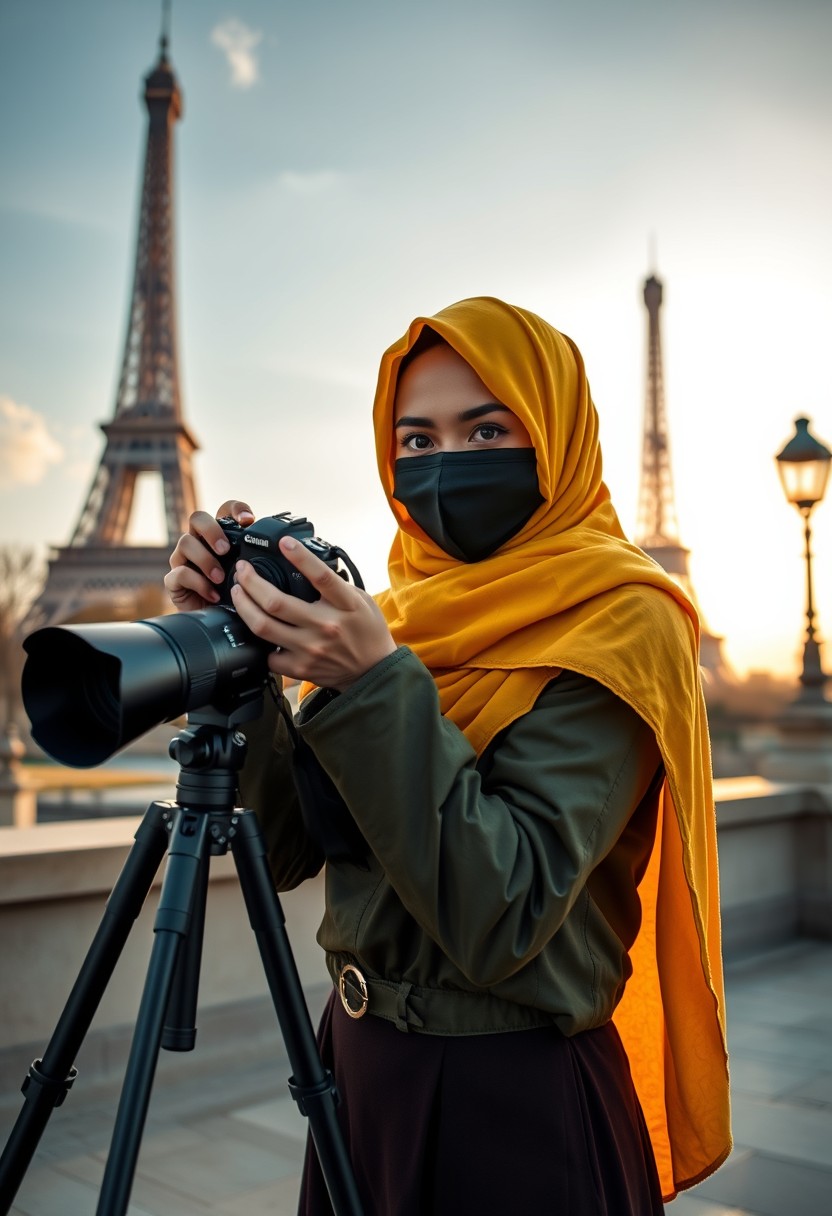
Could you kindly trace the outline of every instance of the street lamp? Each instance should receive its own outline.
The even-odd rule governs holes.
[[[810,543],[811,539],[810,516],[813,509],[823,498],[829,477],[832,452],[809,433],[809,419],[801,416],[795,420],[796,433],[776,456],[778,471],[787,500],[797,507],[804,520],[806,572],[806,603],[807,631],[803,657],[803,669],[800,677],[801,691],[797,701],[816,703],[824,702],[823,687],[827,678],[822,669],[819,644],[815,638],[812,568]]]

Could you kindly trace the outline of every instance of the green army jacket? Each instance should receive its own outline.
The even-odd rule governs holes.
[[[320,689],[303,702],[296,728],[339,794],[367,845],[360,857],[326,857],[307,826],[290,766],[292,746],[287,725],[272,705],[258,723],[246,728],[250,751],[240,779],[240,796],[259,816],[277,889],[289,889],[325,866],[325,913],[318,935],[334,983],[347,963],[357,967],[367,982],[369,1011],[416,1032],[463,1035],[555,1024],[567,1035],[608,1022],[630,974],[628,951],[641,923],[637,886],[653,844],[661,773],[660,754],[652,732],[631,708],[594,680],[565,671],[546,687],[532,710],[505,729],[478,758],[461,731],[441,716],[434,679],[410,650],[401,647],[339,696]],[[361,998],[347,989],[350,1005]]]

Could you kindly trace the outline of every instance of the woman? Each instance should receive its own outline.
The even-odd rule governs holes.
[[[322,594],[312,605],[282,594],[240,562],[233,603],[251,630],[275,646],[269,670],[317,686],[302,702],[295,751],[279,714],[266,715],[252,732],[241,793],[265,826],[277,887],[291,887],[326,864],[326,911],[319,935],[335,985],[321,1028],[321,1050],[342,1092],[342,1126],[367,1213],[544,1212],[644,1216],[715,1169],[730,1151],[714,825],[707,732],[698,674],[698,625],[694,610],[675,583],[624,537],[602,478],[596,416],[580,355],[573,343],[532,313],[483,297],[417,319],[382,358],[374,411],[379,473],[398,526],[389,561],[390,589],[372,601],[288,539],[281,550]],[[172,556],[167,588],[180,610],[215,602],[222,532],[209,515],[197,514]],[[301,1212],[330,1211],[314,1155],[307,1159]],[[254,520],[245,503],[225,504],[242,523]]]

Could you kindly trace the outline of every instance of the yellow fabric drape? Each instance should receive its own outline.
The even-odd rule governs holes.
[[[708,735],[698,667],[699,626],[695,610],[676,583],[625,538],[603,481],[597,419],[579,350],[538,316],[491,297],[460,301],[431,317],[419,317],[382,358],[374,409],[377,456],[382,483],[399,526],[389,558],[390,589],[377,597],[396,642],[410,647],[434,675],[444,715],[460,727],[479,754],[503,727],[526,712],[559,667],[594,677],[632,706],[654,730],[666,766],[654,852],[640,888],[644,922],[631,954],[633,973],[616,1015],[655,1150],[665,1198],[707,1176],[724,1160],[731,1148],[720,938],[716,836]],[[397,366],[427,324],[473,367],[497,401],[511,409],[526,426],[535,448],[542,503],[519,533],[487,560],[466,565],[449,557],[420,529],[393,497],[394,403]]]

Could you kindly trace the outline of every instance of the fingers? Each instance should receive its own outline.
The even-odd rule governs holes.
[[[234,582],[231,588],[231,595],[234,606],[251,629],[266,640],[273,641],[277,644],[288,645],[288,637],[278,638],[273,636],[268,625],[282,622],[288,629],[310,621],[310,604],[281,591],[275,584],[260,576],[248,561],[238,561],[232,573]]]
[[[216,518],[203,511],[194,512],[189,519],[188,532],[180,537],[169,559],[170,571],[164,578],[165,587],[175,608],[180,611],[191,611],[219,601],[221,597],[217,589],[226,581],[226,573],[221,561],[229,552],[230,546],[224,530],[218,521],[229,516],[244,528],[254,521],[255,516],[248,504],[241,500],[228,500],[218,509]]]
[[[309,680],[316,685],[344,690],[377,662],[394,651],[396,646],[382,614],[370,596],[345,582],[324,563],[291,538],[282,538],[281,551],[320,593],[320,598],[311,603],[282,591],[259,576],[248,562],[241,561],[235,565],[236,585],[231,588],[232,601],[241,618],[254,634],[278,649],[269,656],[268,667],[274,674]]]
[[[164,579],[165,586],[174,607],[182,611],[191,611],[219,601],[220,596],[215,588],[224,582],[226,576],[219,559],[229,551],[229,543],[217,520],[205,511],[196,511],[189,517],[189,531],[181,536],[169,558],[170,572]],[[245,504],[232,504],[238,507]]]
[[[343,579],[325,563],[303,545],[290,537],[283,537],[279,543],[281,552],[315,589],[326,603],[343,611],[355,610],[357,600],[363,594]],[[294,624],[302,624],[314,619],[316,612],[310,613],[311,606],[308,601],[279,590],[275,584],[259,576],[248,561],[242,560],[235,565],[234,578],[256,605],[268,614]]]
[[[283,554],[292,564],[316,589],[323,600],[336,607],[347,610],[353,607],[360,592],[293,537],[282,537],[279,543],[279,548]]]
[[[194,565],[209,578],[213,569],[220,569],[218,554],[227,553],[229,547],[224,535],[214,541],[216,552],[205,539],[189,534],[184,534],[179,540],[169,559],[171,569],[184,565]]]
[[[252,629],[267,640],[288,646],[288,639],[273,638],[264,618],[274,618],[290,626],[306,626],[321,618],[320,606],[281,590],[272,582],[258,575],[249,561],[241,560],[234,566],[233,577],[235,584],[231,589],[234,605]],[[283,537],[280,542],[281,552],[319,593],[322,603],[341,612],[351,613],[360,607],[365,597],[363,593],[345,581],[327,565],[294,539]],[[238,602],[238,587],[246,593]]]
[[[272,645],[288,648],[290,637],[296,628],[270,610],[278,608],[277,597],[289,600],[269,585],[264,584],[274,595],[262,594],[260,588],[255,589],[265,603],[259,601],[251,592],[251,582],[247,580],[248,585],[243,585],[243,576],[231,589],[232,604],[242,620],[255,636]],[[253,575],[260,584],[264,581]]]
[[[219,601],[220,595],[203,576],[188,566],[179,566],[165,575],[163,581],[168,595],[174,607],[179,611],[193,611]]]
[[[290,654],[296,657],[310,646],[314,648],[320,644],[322,635],[329,635],[332,627],[331,613],[341,614],[340,610],[334,609],[322,599],[312,603],[283,592],[272,583],[261,577],[247,561],[239,561],[235,568],[231,597],[233,606],[250,630],[259,638],[284,650],[279,668],[280,674],[291,674],[283,665]],[[329,614],[325,621],[322,617],[322,612]]]
[[[171,570],[164,578],[165,587],[176,603],[175,592],[182,589],[198,594],[207,602],[217,602],[220,598],[219,589],[225,581],[226,575],[213,556],[200,545],[200,553],[195,553],[194,560],[180,560],[187,551],[185,546],[177,545],[178,557],[171,555]]]
[[[245,525],[254,522],[255,517],[253,512],[249,505],[243,501],[239,500],[226,500],[216,512],[217,519],[231,516],[238,524]]]
[[[190,562],[194,562],[207,573],[211,561],[217,561],[213,553],[228,553],[229,546],[224,533],[215,519],[206,512],[199,511],[192,514],[189,519],[189,531],[181,536],[174,549],[169,562],[171,568]]]

